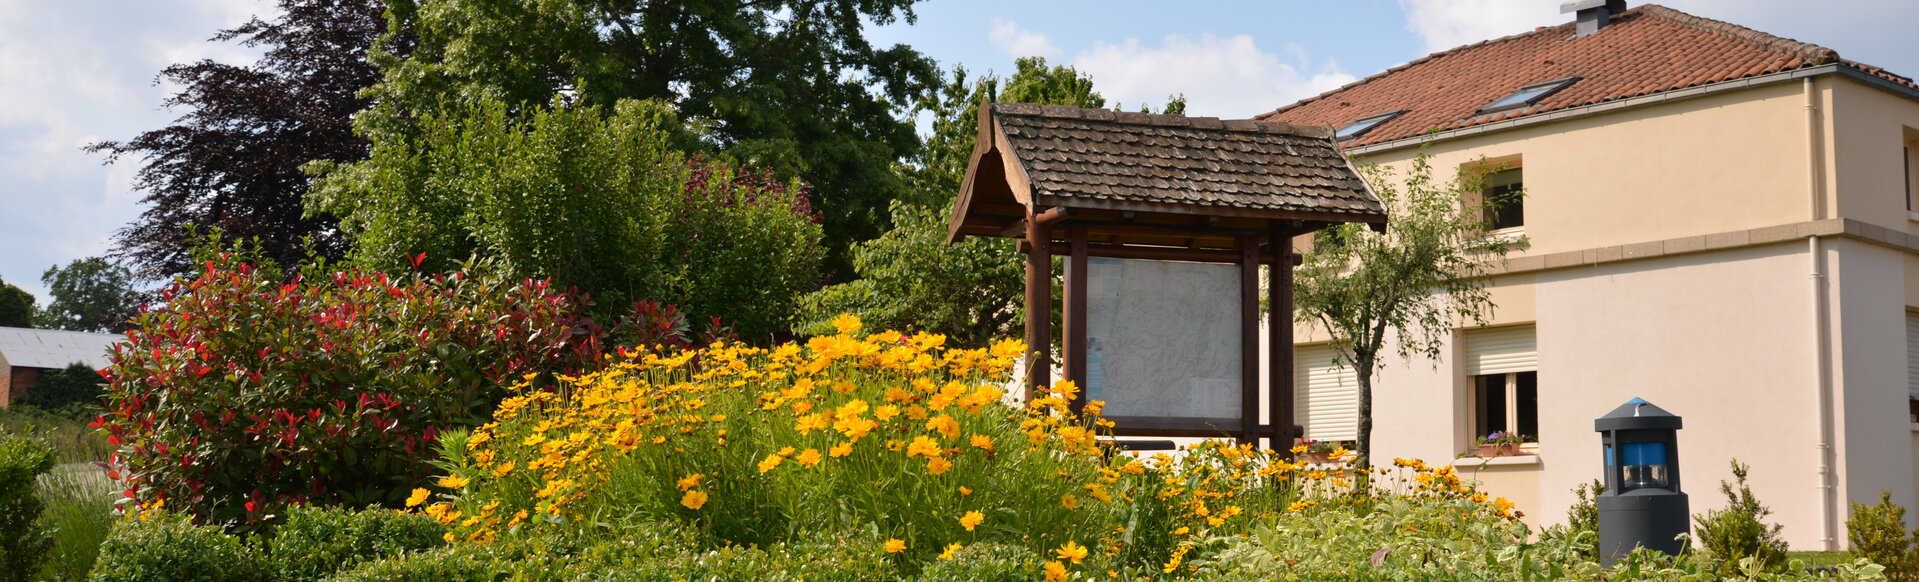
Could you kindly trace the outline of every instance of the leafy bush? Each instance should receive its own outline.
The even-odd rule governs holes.
[[[218,527],[195,525],[187,515],[151,508],[123,517],[100,548],[100,557],[91,574],[91,582],[160,582],[183,581],[206,582],[242,581],[249,582],[262,579],[265,573],[257,553],[250,548],[241,537],[228,535]]]
[[[437,523],[423,516],[382,510],[357,510],[303,506],[289,507],[286,523],[276,528],[271,544],[270,568],[277,580],[290,581],[317,580],[338,571],[349,569],[362,562],[443,545],[444,529]]]
[[[783,328],[797,296],[818,284],[822,231],[801,183],[777,181],[765,173],[677,153],[667,146],[666,134],[675,123],[670,106],[658,101],[620,101],[611,111],[556,101],[551,106],[523,108],[490,101],[421,118],[421,132],[406,139],[376,140],[370,160],[321,178],[314,203],[343,217],[342,226],[356,235],[355,260],[365,265],[398,269],[402,257],[425,256],[428,270],[440,269],[449,259],[469,256],[494,257],[512,277],[550,278],[559,286],[578,286],[614,309],[638,299],[662,300],[686,309],[697,324],[718,315],[755,340]]]
[[[479,262],[447,275],[389,275],[353,270],[326,277],[285,279],[227,254],[207,261],[199,275],[162,291],[165,306],[136,317],[137,326],[111,356],[108,415],[95,422],[119,448],[114,469],[126,486],[125,495],[145,505],[165,504],[203,521],[251,528],[274,521],[284,503],[397,506],[431,471],[432,445],[442,431],[482,423],[513,381],[582,369],[599,356],[594,337],[585,331],[576,295],[551,291],[544,281],[508,279],[491,263]]]
[[[478,544],[453,544],[423,551],[410,552],[364,563],[324,579],[329,582],[492,582],[500,580],[513,580],[521,582],[551,582],[594,579],[578,575],[582,570],[576,565],[578,549],[572,541],[563,538],[535,535],[503,538],[494,543]]]
[[[55,451],[35,440],[0,433],[0,581],[12,582],[30,580],[41,564],[52,544],[51,534],[39,522],[46,503],[36,494],[36,478],[54,468]]]
[[[92,367],[82,363],[74,363],[63,369],[42,371],[37,383],[18,404],[38,408],[59,416],[76,419],[90,419],[101,412],[101,403],[104,392],[102,378]]]
[[[1850,504],[1852,517],[1847,520],[1848,541],[1854,555],[1885,566],[1887,578],[1894,580],[1919,580],[1919,555],[1914,552],[1915,541],[1919,541],[1919,535],[1908,535],[1904,520],[1906,509],[1891,501],[1891,491],[1882,491],[1879,503],[1870,505],[1855,502]]]
[[[1733,575],[1740,573],[1742,561],[1750,557],[1760,570],[1775,571],[1785,566],[1787,545],[1778,535],[1784,527],[1776,524],[1768,525],[1761,521],[1772,512],[1755,498],[1746,483],[1749,467],[1735,459],[1730,462],[1736,485],[1722,481],[1721,490],[1727,499],[1727,507],[1694,516],[1699,543],[1720,563],[1720,574]]]

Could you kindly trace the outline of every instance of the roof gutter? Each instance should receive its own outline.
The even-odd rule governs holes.
[[[1445,140],[1459,139],[1589,116],[1713,95],[1726,92],[1795,81],[1820,75],[1833,74],[1911,99],[1919,100],[1919,90],[1904,86],[1839,63],[1821,65],[1611,101],[1575,107],[1462,128],[1434,132],[1411,137],[1345,149],[1350,155],[1364,155],[1414,147]]]

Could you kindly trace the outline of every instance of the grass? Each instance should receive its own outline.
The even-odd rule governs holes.
[[[24,406],[0,408],[0,433],[40,438],[56,450],[58,464],[49,474],[41,476],[36,484],[37,492],[46,504],[42,519],[53,529],[54,544],[41,573],[46,580],[84,580],[97,558],[100,544],[106,539],[115,518],[113,504],[117,497],[113,483],[107,479],[104,470],[91,463],[107,459],[114,448],[84,421]]]
[[[1787,560],[1802,560],[1808,566],[1812,567],[1849,564],[1858,557],[1850,551],[1788,551]]]

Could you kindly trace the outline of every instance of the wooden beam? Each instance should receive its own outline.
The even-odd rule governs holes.
[[[1224,263],[1238,263],[1241,259],[1241,251],[1237,250],[1202,249],[1192,249],[1180,247],[1153,247],[1093,244],[1087,244],[1087,252],[1089,257]],[[1073,251],[1069,242],[1051,242],[1048,249],[1053,253],[1065,255]],[[1259,259],[1260,264],[1271,264],[1275,258],[1268,252],[1260,252]],[[1291,253],[1293,265],[1301,264],[1303,257],[1296,253]]]
[[[1073,213],[1071,209],[1059,207],[1055,207],[1038,214],[1033,221],[1042,226],[1046,226],[1057,223],[1071,217]],[[1006,238],[1016,238],[1024,235],[1029,221],[1025,218],[1020,218],[1008,224],[1001,232],[1000,236]]]
[[[1240,443],[1256,443],[1259,411],[1259,290],[1259,253],[1260,237],[1248,236],[1240,238],[1241,320],[1240,332],[1241,352],[1241,424],[1239,438]]]
[[[1040,385],[1051,385],[1051,300],[1052,266],[1049,238],[1046,227],[1028,221],[1027,238],[1029,248],[1026,273],[1026,339],[1030,356],[1025,395],[1030,402],[1034,387]]]
[[[1297,424],[1295,407],[1296,397],[1293,328],[1293,266],[1297,264],[1269,264],[1268,305],[1268,421],[1276,430],[1271,439],[1270,448],[1289,460],[1293,457],[1290,451],[1295,434],[1292,429]],[[1292,255],[1292,230],[1276,225],[1272,228],[1268,238],[1269,252]]]
[[[1046,195],[1037,196],[1036,203],[1048,206],[1067,206],[1082,209],[1189,215],[1213,215],[1232,218],[1248,218],[1278,220],[1297,220],[1334,223],[1386,223],[1384,214],[1357,212],[1344,212],[1246,207],[1108,199],[1092,199]]]
[[[1084,227],[1074,225],[1067,228],[1068,243],[1070,247],[1064,291],[1065,296],[1063,345],[1064,375],[1081,387],[1073,404],[1073,410],[1079,411],[1087,402],[1087,298],[1089,278],[1088,267],[1088,246]]]

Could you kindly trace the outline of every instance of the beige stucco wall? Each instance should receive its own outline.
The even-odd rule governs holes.
[[[1892,490],[1893,496],[1915,508],[1915,486],[1910,469],[1903,465],[1912,458],[1908,404],[1905,329],[1905,253],[1862,242],[1842,239],[1826,241],[1834,318],[1834,378],[1839,424],[1835,427],[1841,515],[1845,515],[1846,501],[1874,502],[1880,490]]]
[[[1919,129],[1919,102],[1852,81],[1836,80],[1822,83],[1831,120],[1827,139],[1831,140],[1832,172],[1828,179],[1839,216],[1919,235],[1919,223],[1911,220],[1905,204],[1905,172],[1903,156],[1909,128]]]

